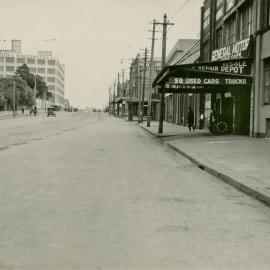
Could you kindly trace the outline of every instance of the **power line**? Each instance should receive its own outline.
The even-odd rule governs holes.
[[[189,2],[191,0],[186,0],[183,4],[171,17],[172,19],[176,17],[176,15],[178,15],[185,7]],[[167,33],[171,30],[173,26],[170,26],[167,31]]]

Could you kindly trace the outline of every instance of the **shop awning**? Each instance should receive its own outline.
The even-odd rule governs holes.
[[[159,93],[201,93],[227,91],[236,87],[237,89],[250,87],[252,82],[251,71],[251,59],[247,58],[248,59],[227,60],[212,62],[197,63],[184,65],[165,66],[154,80],[152,87],[159,86]]]

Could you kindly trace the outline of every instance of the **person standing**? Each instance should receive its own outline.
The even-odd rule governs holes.
[[[192,128],[194,132],[194,113],[191,107],[192,106],[189,106],[188,111],[188,127],[190,132]]]

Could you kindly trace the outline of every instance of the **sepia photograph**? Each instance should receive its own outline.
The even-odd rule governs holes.
[[[270,0],[17,0],[1,0],[0,64],[0,270],[270,270]]]

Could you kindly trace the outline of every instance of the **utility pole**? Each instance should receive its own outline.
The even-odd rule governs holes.
[[[145,48],[144,63],[143,78],[143,82],[142,97],[142,107],[141,122],[143,122],[144,112],[144,104],[145,88],[146,74],[146,70],[147,56],[148,52],[147,48]]]
[[[137,82],[138,98],[138,123],[142,122],[141,121],[141,113],[142,111],[141,106],[142,108],[141,99],[141,74],[140,63],[140,59],[138,56],[137,61]]]
[[[153,72],[153,68],[154,52],[155,34],[156,30],[155,29],[156,25],[156,21],[154,18],[153,22],[152,39],[151,49],[150,64],[150,69],[149,82],[150,80],[148,91],[148,99],[147,116],[147,127],[150,127],[151,117],[151,112],[152,92],[152,88]]]
[[[163,29],[162,46],[162,64],[161,68],[163,69],[165,67],[166,63],[166,45],[167,27],[169,25],[174,25],[173,23],[169,23],[167,19],[167,15],[165,14],[164,13],[163,22],[164,23],[155,23],[163,25]],[[163,133],[163,125],[164,107],[164,84],[162,87],[162,91],[160,100],[159,119],[159,124],[158,133]]]
[[[13,87],[13,117],[17,116],[16,115],[16,82],[14,78]]]
[[[125,83],[124,85],[125,72],[123,68],[122,71],[122,90],[121,97],[124,98],[125,96]],[[125,104],[123,104],[124,100],[122,98],[121,116],[123,117],[124,115],[124,107],[126,106],[122,106]]]
[[[117,97],[119,100],[120,96],[120,76],[118,71],[117,84]],[[119,104],[117,101],[117,115],[119,115]]]

